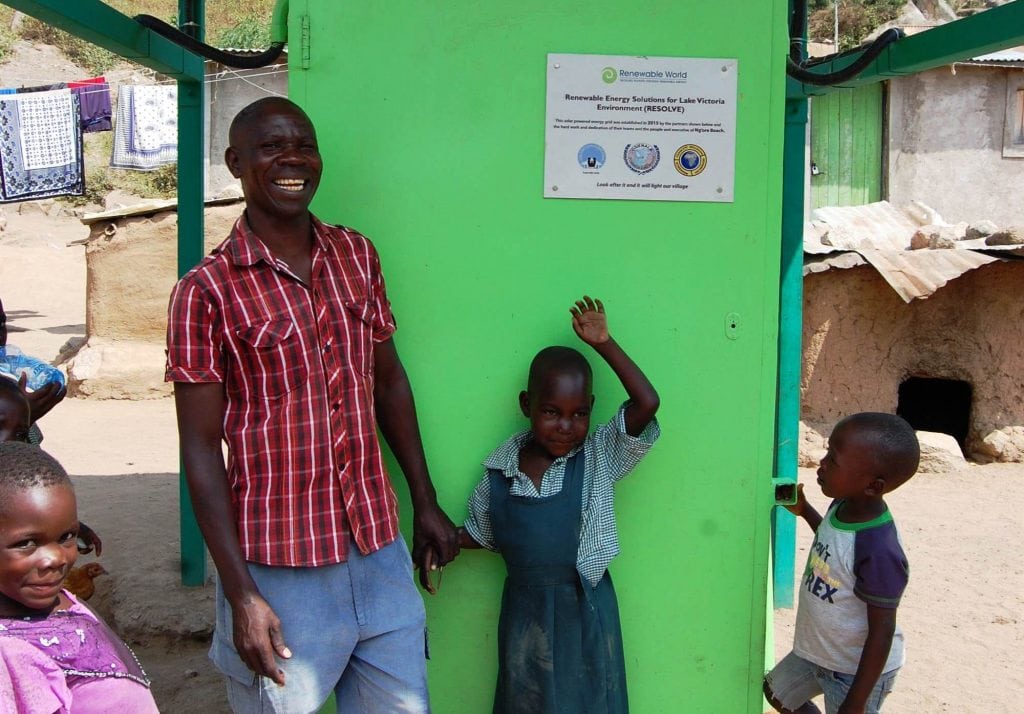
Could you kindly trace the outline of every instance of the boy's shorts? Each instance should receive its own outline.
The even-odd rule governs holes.
[[[802,658],[790,651],[766,676],[765,680],[776,701],[788,710],[795,710],[819,694],[824,694],[825,714],[835,714],[845,699],[854,680],[854,675],[832,671]],[[892,690],[899,667],[882,674],[869,696],[864,709],[865,714],[878,714],[885,699]]]

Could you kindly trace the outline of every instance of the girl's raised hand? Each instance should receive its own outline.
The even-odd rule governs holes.
[[[602,302],[585,295],[581,300],[576,301],[575,306],[570,308],[573,327],[577,335],[587,344],[593,346],[606,342],[610,338],[607,326],[607,320]]]

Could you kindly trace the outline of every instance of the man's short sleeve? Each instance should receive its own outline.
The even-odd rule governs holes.
[[[856,579],[854,587],[855,595],[868,604],[877,607],[893,609],[897,608],[909,577],[909,565],[898,539],[895,525],[891,522],[876,527],[857,532],[854,550],[854,564],[853,571]]]
[[[387,297],[386,288],[378,254],[375,248],[370,244],[371,257],[370,296],[372,311],[372,339],[376,342],[382,342],[390,338],[397,329],[396,321],[392,312],[390,302]]]
[[[224,382],[225,378],[217,316],[213,306],[195,280],[187,276],[177,284],[172,292],[168,311],[166,381],[194,383]]]

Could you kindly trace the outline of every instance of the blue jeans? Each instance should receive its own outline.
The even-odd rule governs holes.
[[[272,567],[249,563],[248,568],[261,593],[281,620],[283,639],[292,652],[291,659],[277,659],[287,684],[280,688],[270,679],[256,676],[240,659],[233,645],[231,611],[218,581],[216,596],[216,628],[209,656],[228,679],[228,700],[234,712],[247,714],[316,712],[334,691],[339,712],[424,714],[429,712],[425,660],[425,612],[422,599],[414,585],[411,558],[402,538],[364,557],[351,542],[348,562],[315,568]]]
[[[788,710],[795,710],[818,695],[823,694],[826,714],[835,714],[845,699],[853,682],[854,675],[832,671],[808,661],[791,652],[765,676],[769,688],[777,701]],[[892,690],[899,667],[881,675],[868,698],[865,708],[865,714],[878,714],[885,699]]]

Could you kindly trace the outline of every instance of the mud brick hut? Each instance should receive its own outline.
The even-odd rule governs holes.
[[[1024,461],[1024,289],[1024,250],[1015,231],[998,231],[994,225],[946,225],[935,212],[919,203],[899,210],[885,201],[864,206],[816,209],[805,233],[803,352],[804,360],[801,386],[803,441],[801,461],[815,463],[830,428],[844,415],[863,410],[896,411],[917,429],[952,434],[968,457],[983,461]]]

